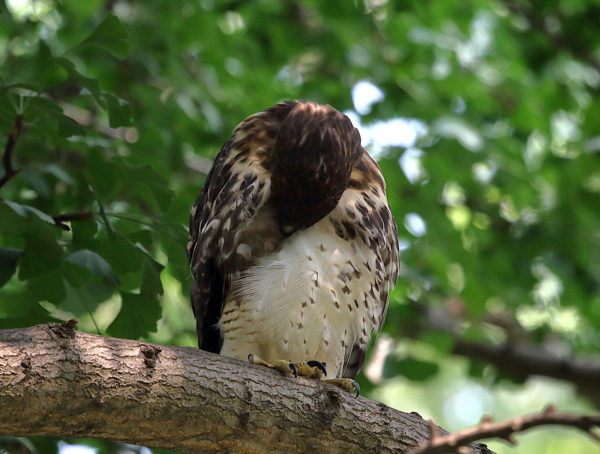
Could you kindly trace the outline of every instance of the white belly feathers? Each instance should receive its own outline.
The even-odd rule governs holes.
[[[295,362],[313,360],[327,362],[328,377],[341,376],[343,365],[355,342],[366,343],[374,326],[374,320],[379,318],[378,308],[367,294],[373,280],[375,267],[373,254],[362,241],[348,241],[336,235],[328,216],[309,228],[298,232],[287,238],[280,249],[263,256],[238,279],[233,282],[233,297],[226,302],[219,325],[224,338],[222,354],[245,360],[248,353],[254,353],[267,360],[278,359],[287,359]],[[243,311],[244,330],[236,328],[242,320],[228,318],[228,314],[233,314],[234,304]],[[231,350],[234,339],[236,345],[245,344],[248,348]]]

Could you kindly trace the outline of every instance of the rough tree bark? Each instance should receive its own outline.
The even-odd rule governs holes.
[[[90,437],[108,439],[190,453],[221,452],[256,453],[270,452],[304,453],[308,452],[345,453],[371,452],[384,453],[402,453],[429,438],[428,424],[418,414],[401,412],[361,397],[356,399],[350,394],[329,385],[312,380],[285,378],[273,371],[195,349],[158,345],[77,332],[67,325],[47,324],[26,328],[0,331],[0,434],[22,436]],[[492,453],[483,445],[472,445],[476,453]]]

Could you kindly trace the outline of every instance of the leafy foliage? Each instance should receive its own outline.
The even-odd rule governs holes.
[[[469,2],[316,1],[109,1],[41,0],[33,2],[6,1],[0,16],[0,151],[4,158],[0,173],[14,171],[0,186],[0,328],[24,326],[54,319],[81,318],[81,327],[113,336],[153,338],[163,342],[191,343],[194,335],[189,308],[173,312],[174,300],[185,300],[190,281],[185,255],[187,215],[212,158],[238,121],[283,99],[306,98],[351,111],[384,171],[402,245],[402,275],[392,297],[384,332],[395,340],[411,337],[408,347],[389,356],[382,374],[423,382],[441,373],[436,363],[451,355],[452,337],[426,323],[408,301],[428,304],[455,320],[463,337],[488,343],[511,339],[516,325],[523,340],[573,353],[597,352],[600,347],[600,108],[597,100],[600,83],[600,37],[596,25],[600,4],[578,0]],[[364,81],[374,84],[383,96],[361,109],[350,94]],[[473,377],[496,381],[499,376],[474,359],[470,368]],[[508,326],[489,322],[491,314],[508,320]]]

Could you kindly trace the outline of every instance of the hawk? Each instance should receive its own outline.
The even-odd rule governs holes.
[[[287,101],[250,116],[238,125],[215,159],[204,186],[191,210],[188,256],[193,277],[191,298],[200,349],[276,368],[284,372],[319,377],[328,372],[332,383],[350,390],[359,389],[353,379],[359,372],[371,334],[382,326],[386,313],[390,288],[395,282],[398,271],[397,230],[386,199],[385,184],[380,168],[361,145],[360,135],[347,116],[330,106],[304,101]]]

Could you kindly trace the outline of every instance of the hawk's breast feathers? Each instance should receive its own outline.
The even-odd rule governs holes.
[[[370,335],[382,325],[386,313],[389,290],[395,281],[398,270],[398,251],[396,227],[387,204],[384,181],[378,166],[361,146],[359,134],[347,117],[331,107],[308,102],[286,102],[249,117],[238,126],[215,160],[204,187],[192,209],[188,253],[193,276],[192,303],[201,348],[243,359],[251,352],[266,359],[315,360],[327,362],[329,371],[337,376],[354,377],[359,370]]]

